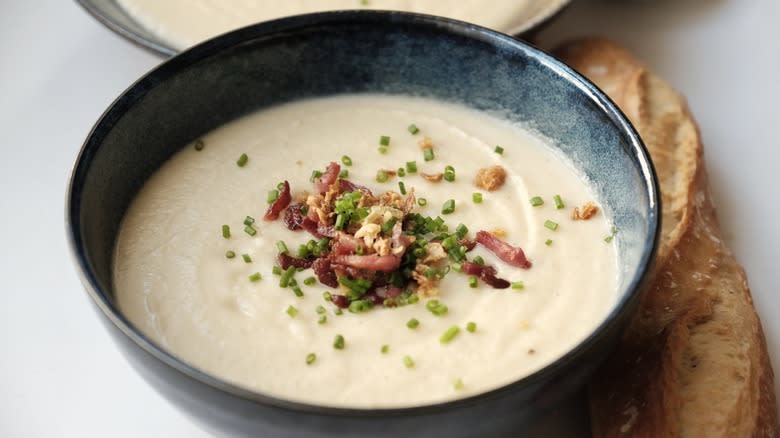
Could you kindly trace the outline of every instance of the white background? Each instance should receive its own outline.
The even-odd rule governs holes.
[[[60,0],[0,1],[0,246],[0,437],[207,437],[159,396],[129,368],[100,325],[78,281],[67,251],[63,218],[65,190],[70,169],[85,136],[100,114],[129,84],[161,60],[133,46],[101,27],[73,2]],[[758,311],[763,321],[774,365],[780,363],[780,284],[777,273],[780,260],[780,197],[778,193],[780,106],[780,0],[574,0],[573,5],[542,33],[540,41],[549,44],[571,36],[597,34],[610,36],[625,44],[685,94],[701,126],[714,193],[727,240],[746,269]],[[531,436],[588,436],[583,400],[575,398],[537,426]]]

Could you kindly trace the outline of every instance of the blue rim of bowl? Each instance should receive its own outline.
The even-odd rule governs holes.
[[[90,297],[111,323],[146,352],[171,368],[196,381],[220,391],[249,401],[298,412],[321,415],[363,417],[385,417],[432,414],[470,406],[514,392],[522,388],[540,384],[566,367],[569,362],[578,357],[616,322],[618,315],[639,295],[643,281],[652,267],[660,236],[660,218],[659,187],[654,169],[647,150],[636,131],[619,108],[594,84],[558,60],[540,50],[507,35],[473,24],[435,16],[400,12],[376,11],[335,11],[294,16],[253,25],[233,31],[195,46],[164,62],[135,82],[120,95],[101,116],[88,135],[75,162],[66,194],[66,229],[71,254],[76,260],[80,279]],[[450,401],[407,407],[367,409],[323,406],[282,399],[240,387],[191,366],[150,340],[125,318],[110,300],[108,292],[101,289],[81,246],[81,232],[78,228],[79,221],[80,193],[75,189],[83,183],[95,151],[112,125],[130,107],[156,86],[182,69],[242,43],[249,38],[267,37],[300,31],[312,26],[349,24],[374,23],[424,26],[493,44],[501,42],[535,59],[564,79],[573,83],[608,115],[609,119],[629,135],[631,150],[638,162],[650,204],[648,235],[638,269],[612,310],[606,317],[586,338],[558,359],[529,375],[506,385],[478,394]]]

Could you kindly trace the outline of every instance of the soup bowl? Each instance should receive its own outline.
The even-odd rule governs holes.
[[[133,84],[105,111],[88,136],[74,166],[67,197],[67,231],[77,271],[98,315],[127,360],[153,387],[202,426],[222,436],[327,437],[434,437],[510,436],[554,404],[583,386],[617,341],[631,313],[653,259],[659,232],[658,188],[652,165],[640,138],[615,105],[591,83],[547,54],[508,36],[478,26],[437,17],[400,13],[361,11],[303,15],[250,26],[207,41],[168,60]],[[591,183],[607,215],[619,230],[615,237],[619,263],[618,297],[607,317],[570,351],[531,375],[483,393],[441,403],[388,409],[350,409],[299,403],[248,390],[192,367],[142,333],[117,307],[112,279],[112,260],[120,223],[134,196],[155,171],[181,148],[208,132],[252,111],[306,98],[365,92],[428,97],[486,111],[498,111],[535,129],[572,162]]]

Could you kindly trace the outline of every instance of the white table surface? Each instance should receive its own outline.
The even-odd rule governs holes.
[[[127,43],[94,21],[72,1],[56,0],[0,1],[0,252],[0,437],[203,437],[208,436],[159,396],[131,370],[107,336],[76,277],[66,245],[63,217],[66,182],[81,143],[100,114],[132,81],[159,63],[160,59]],[[727,240],[747,272],[775,366],[780,362],[780,284],[777,273],[780,254],[780,199],[776,183],[780,169],[780,143],[776,134],[780,123],[780,0],[578,0],[540,36],[545,45],[576,35],[601,34],[620,40],[687,95],[702,130],[713,189]],[[582,397],[565,404],[525,436],[588,436]]]

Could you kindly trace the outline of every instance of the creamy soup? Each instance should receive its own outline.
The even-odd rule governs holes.
[[[588,184],[568,161],[519,125],[464,107],[420,98],[376,95],[353,95],[301,101],[254,113],[217,129],[173,156],[144,186],[126,213],[115,249],[114,282],[119,307],[146,335],[191,365],[240,386],[285,399],[331,406],[368,408],[422,405],[481,393],[520,379],[556,360],[584,339],[615,305],[618,279],[616,247],[609,238],[611,227]],[[292,204],[319,199],[315,182],[331,161],[340,164],[342,177],[378,196],[388,190],[414,196],[412,214],[444,220],[436,235],[458,234],[466,242],[480,241],[469,251],[466,244],[457,246],[466,260],[446,257],[431,271],[434,287],[425,288],[413,282],[404,286],[404,295],[366,309],[340,309],[332,297],[353,292],[347,286],[325,287],[310,268],[294,273],[293,285],[280,286],[278,253],[286,247],[290,256],[296,256],[300,245],[323,240],[304,230],[291,231],[285,223],[286,209],[277,220],[263,220],[270,199],[276,206],[281,181],[289,181]],[[491,192],[474,184],[479,170],[495,166],[506,170],[505,183]],[[526,256],[528,264],[509,263],[482,239],[492,236]],[[494,268],[494,277],[512,286],[497,289],[479,276],[466,273],[477,261]],[[585,221],[571,218],[576,206],[580,215],[594,215]]]
[[[117,0],[128,14],[148,29],[177,48],[182,49],[214,36],[257,22],[303,13],[345,9],[374,9],[406,11],[444,16],[471,22],[510,33],[516,28],[543,15],[547,11],[557,10],[566,0],[503,0],[488,2],[480,0],[314,0],[167,0]]]

